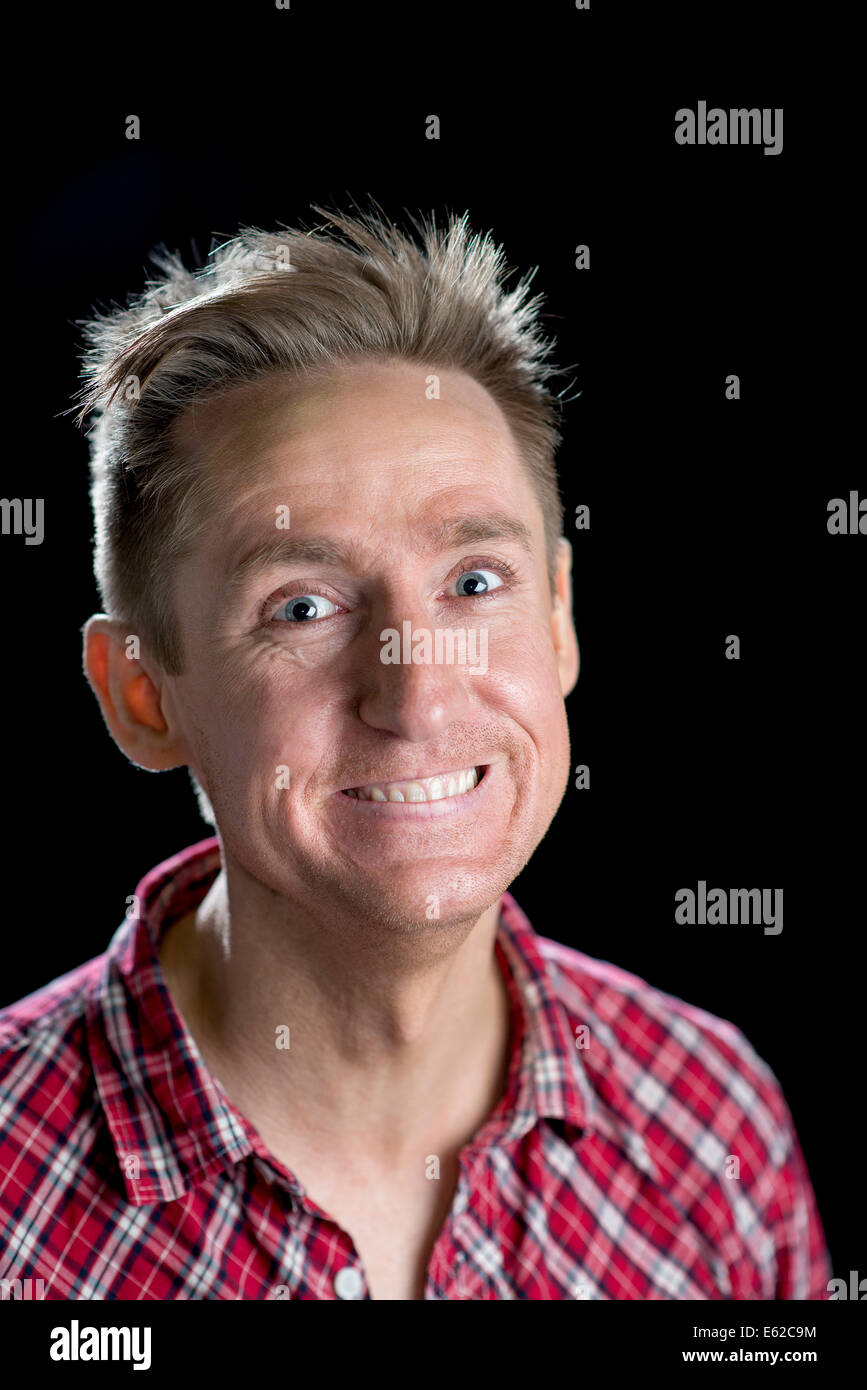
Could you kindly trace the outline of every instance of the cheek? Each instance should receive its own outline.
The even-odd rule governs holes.
[[[568,776],[569,749],[569,729],[556,652],[553,646],[549,627],[541,622],[529,623],[522,641],[514,640],[509,651],[504,651],[500,666],[503,689],[508,711],[527,731],[534,741],[545,778],[559,782],[561,775],[564,783]]]
[[[288,768],[291,777],[306,778],[334,744],[334,705],[325,698],[321,678],[274,656],[256,666],[241,670],[237,665],[222,668],[198,697],[199,714],[211,763],[219,782],[242,798],[244,787],[255,801],[263,787],[274,786],[282,768]]]
[[[486,683],[505,713],[531,730],[550,722],[559,722],[563,713],[563,699],[556,656],[548,629],[535,619],[526,616],[505,632],[492,635],[489,644],[488,674],[479,680]]]

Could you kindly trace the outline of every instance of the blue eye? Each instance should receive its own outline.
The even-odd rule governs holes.
[[[457,580],[459,592],[464,596],[477,596],[483,594],[491,589],[503,585],[503,580],[493,571],[480,569],[464,572]],[[494,584],[490,584],[488,576],[494,579]],[[461,585],[469,585],[470,587],[461,589]]]
[[[275,615],[275,619],[296,623],[306,623],[316,619],[329,616],[336,611],[336,605],[322,595],[306,595],[293,596],[282,605]]]

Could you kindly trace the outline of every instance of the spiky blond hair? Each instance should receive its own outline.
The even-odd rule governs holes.
[[[212,247],[205,266],[189,271],[177,253],[159,250],[150,257],[161,274],[127,303],[82,323],[85,342],[78,422],[94,417],[90,435],[95,574],[104,610],[140,634],[165,672],[181,674],[183,657],[172,597],[172,577],[178,561],[189,552],[214,504],[214,479],[179,446],[173,427],[191,403],[278,371],[304,378],[356,359],[397,360],[464,371],[490,392],[511,427],[544,515],[549,580],[553,583],[556,548],[563,517],[555,466],[560,400],[547,383],[559,370],[547,362],[553,346],[541,336],[538,320],[539,295],[527,299],[533,270],[509,293],[501,285],[506,272],[503,249],[469,229],[467,213],[438,230],[435,219],[414,221],[420,245],[373,211],[354,218],[311,205],[334,229],[264,231],[244,226],[233,240]]]

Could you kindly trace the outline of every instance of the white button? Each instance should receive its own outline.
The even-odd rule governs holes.
[[[351,1266],[346,1266],[337,1273],[334,1280],[334,1288],[338,1298],[348,1300],[357,1299],[361,1297],[363,1286],[363,1277],[360,1270]]]

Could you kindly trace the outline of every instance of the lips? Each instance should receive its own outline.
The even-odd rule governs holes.
[[[437,773],[431,776],[403,781],[373,783],[345,789],[344,794],[357,800],[384,802],[432,802],[461,796],[472,790],[482,778],[484,766]]]

